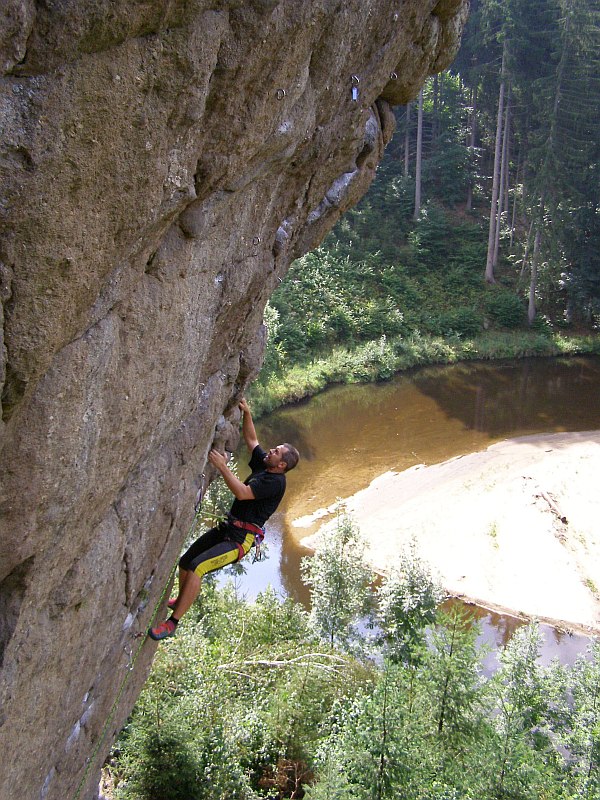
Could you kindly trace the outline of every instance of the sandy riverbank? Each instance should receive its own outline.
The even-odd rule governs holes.
[[[402,547],[414,540],[422,558],[440,575],[441,582],[450,594],[499,610],[503,610],[588,632],[600,633],[600,431],[529,436],[492,445],[487,450],[430,466],[417,466],[400,473],[388,472],[343,502],[364,536],[366,557],[376,571],[385,573]],[[334,522],[322,511],[311,518],[326,517],[317,533],[301,541],[311,548]],[[300,535],[307,519],[294,522],[296,532]]]

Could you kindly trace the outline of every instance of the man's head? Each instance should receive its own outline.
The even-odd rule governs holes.
[[[264,460],[264,463],[267,469],[279,472],[287,472],[294,468],[297,464],[299,459],[299,454],[296,448],[287,442],[269,450]]]

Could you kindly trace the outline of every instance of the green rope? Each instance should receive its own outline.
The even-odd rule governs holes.
[[[117,709],[130,676],[133,671],[134,666],[141,651],[146,642],[146,636],[141,633],[141,641],[128,667],[127,672],[121,684],[95,747],[88,759],[87,765],[82,778],[72,799],[73,800],[78,800],[79,797],[88,777],[92,766],[105,738],[114,715]],[[176,570],[178,562],[176,560],[167,580],[161,595],[154,609],[149,625],[151,628],[159,608],[164,599]],[[198,517],[197,513],[186,538],[190,536],[196,525]]]

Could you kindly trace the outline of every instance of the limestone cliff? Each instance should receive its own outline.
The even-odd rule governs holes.
[[[262,315],[266,300],[294,258],[316,245],[341,214],[365,192],[394,126],[389,105],[413,99],[428,74],[446,67],[456,51],[469,0],[46,0],[4,0],[0,11],[0,118],[2,122],[0,220],[0,384],[2,388],[0,527],[0,798],[20,800],[70,800],[85,776],[80,797],[95,797],[99,767],[147,674],[156,644],[147,640],[121,697],[107,736],[94,753],[105,721],[190,525],[196,488],[211,443],[232,445],[237,435],[236,400],[259,369],[263,344]]]

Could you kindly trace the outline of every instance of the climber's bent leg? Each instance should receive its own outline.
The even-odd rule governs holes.
[[[188,572],[183,587],[180,591],[177,599],[172,611],[172,617],[178,620],[187,612],[199,594],[201,586],[201,578],[193,572]]]
[[[185,569],[180,566],[178,572],[178,592],[176,598],[170,599],[167,606],[171,609],[174,609],[180,596],[181,596],[184,590],[186,582],[191,572]]]
[[[210,529],[191,545],[187,552],[182,556],[179,563],[180,575],[183,575],[183,586],[180,590],[176,603],[173,608],[173,616],[178,619],[189,610],[200,591],[202,577],[207,574],[237,561],[248,552],[254,540],[253,534],[247,533],[240,544],[226,537],[227,532],[220,529]]]
[[[227,529],[213,528],[197,539],[181,558],[179,564],[180,568],[194,573],[201,578],[205,575],[237,561],[248,552],[254,541],[254,535],[248,532],[244,533],[242,541],[238,543]]]
[[[249,551],[254,541],[254,534],[246,533],[242,542],[238,543],[231,539],[225,537],[229,534],[226,528],[212,528],[196,540],[181,558],[179,563],[180,575],[180,588],[178,597],[172,606],[172,617],[156,628],[152,628],[149,632],[150,637],[157,639],[172,635],[179,620],[189,609],[197,597],[200,591],[202,577],[207,574],[237,561]],[[165,626],[170,627],[167,634]]]

